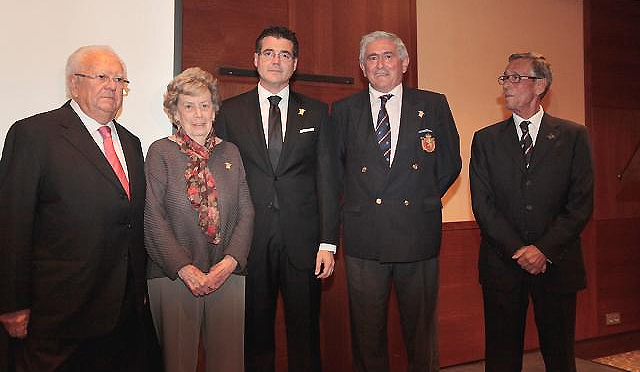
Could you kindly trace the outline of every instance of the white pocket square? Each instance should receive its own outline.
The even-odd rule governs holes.
[[[310,127],[312,128],[306,128],[300,129],[299,133],[302,134],[302,133],[311,132],[315,131],[315,127]]]

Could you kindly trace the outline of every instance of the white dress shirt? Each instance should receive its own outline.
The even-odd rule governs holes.
[[[527,119],[522,118],[513,112],[513,118],[516,128],[519,142],[522,138],[522,131],[520,127],[520,123],[526,120],[530,122],[529,127],[529,133],[530,133],[533,145],[535,146],[536,141],[539,130],[544,112],[541,105],[538,112],[531,117]]]
[[[376,90],[370,85],[369,86],[370,103],[373,120],[374,132],[376,127],[378,115],[381,107],[381,101],[379,97],[386,94],[391,94],[393,95],[386,103],[385,107],[388,113],[391,131],[390,137],[391,141],[390,158],[390,167],[393,162],[398,140],[400,124],[402,100],[402,84],[400,84],[387,93],[383,93]]]

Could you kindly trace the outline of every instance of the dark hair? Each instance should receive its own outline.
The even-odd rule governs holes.
[[[255,52],[259,54],[262,49],[262,40],[267,37],[270,36],[278,39],[283,38],[288,40],[292,42],[293,46],[292,53],[294,58],[298,58],[299,49],[299,45],[298,40],[295,33],[287,28],[282,26],[271,26],[262,31],[256,40],[256,48]]]
[[[532,69],[535,76],[545,78],[546,82],[545,90],[540,94],[540,100],[544,97],[548,91],[551,85],[552,81],[552,74],[550,64],[543,55],[537,53],[531,52],[526,52],[522,53],[515,53],[510,55],[508,59],[509,62],[519,59],[528,59],[531,63]]]

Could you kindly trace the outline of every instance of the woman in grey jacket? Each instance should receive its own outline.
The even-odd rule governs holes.
[[[167,372],[194,372],[197,366],[200,335],[204,346],[207,371],[243,371],[244,297],[245,280],[243,274],[251,242],[254,212],[239,151],[235,146],[216,137],[212,125],[219,105],[216,82],[211,74],[197,67],[187,69],[171,81],[164,98],[164,110],[177,130],[172,136],[155,141],[149,149],[145,163],[147,190],[145,213],[145,241],[150,260],[148,264],[148,279],[150,302]]]

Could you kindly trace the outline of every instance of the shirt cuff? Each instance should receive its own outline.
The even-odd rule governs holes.
[[[336,245],[327,243],[320,243],[319,247],[319,251],[329,251],[335,254],[337,249]]]

